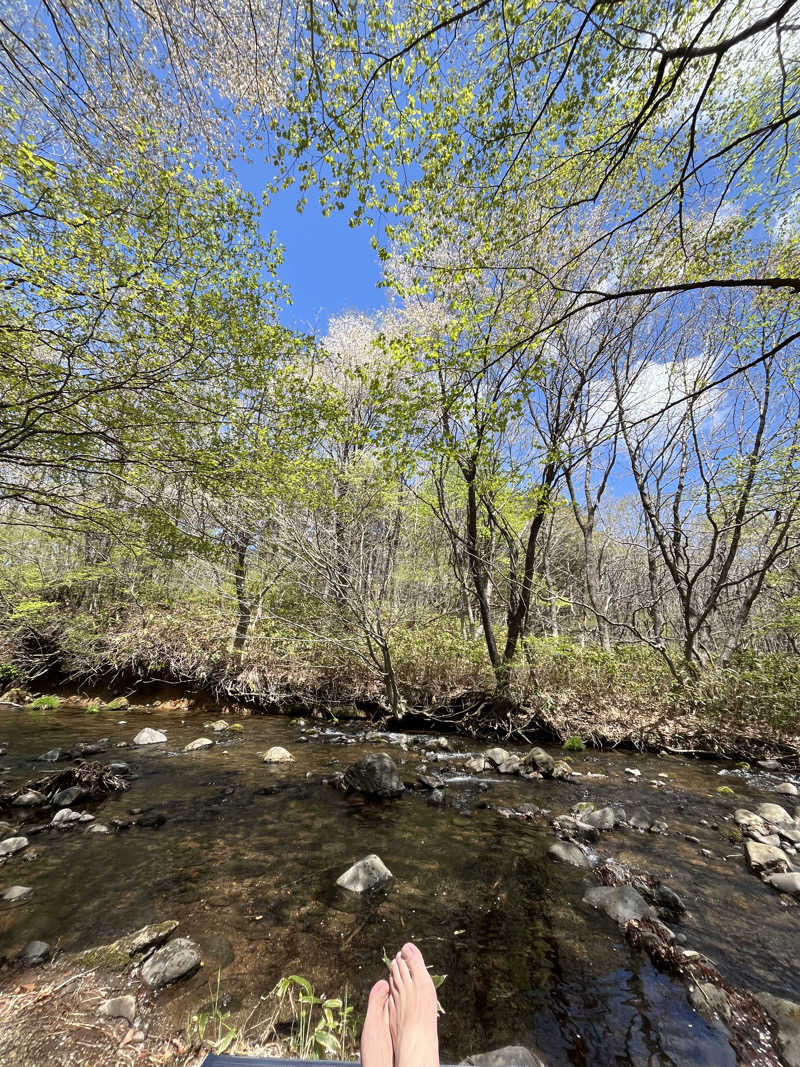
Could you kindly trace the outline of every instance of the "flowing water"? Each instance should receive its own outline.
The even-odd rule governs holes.
[[[44,750],[109,737],[105,759],[124,759],[134,772],[129,791],[85,807],[106,824],[138,810],[165,817],[160,826],[133,826],[110,835],[46,829],[30,839],[37,859],[11,858],[0,874],[0,889],[15,883],[30,886],[34,894],[21,906],[0,905],[0,952],[10,957],[35,937],[67,952],[104,943],[149,922],[173,919],[201,948],[205,965],[195,976],[158,995],[177,1024],[209,1001],[218,974],[223,1003],[240,1019],[255,1011],[281,976],[301,973],[329,997],[345,990],[361,1010],[370,985],[386,971],[380,957],[413,939],[434,970],[448,975],[442,990],[441,1044],[445,1061],[505,1044],[535,1042],[553,1065],[733,1064],[736,1058],[721,1033],[705,1024],[688,1005],[685,986],[655,969],[646,955],[629,947],[614,923],[581,902],[592,875],[547,859],[553,835],[547,821],[583,799],[641,807],[670,823],[668,837],[620,829],[604,835],[596,850],[660,877],[682,896],[689,910],[674,928],[685,935],[687,946],[707,954],[730,983],[798,1000],[799,907],[789,906],[745,869],[741,846],[727,839],[733,809],[789,799],[774,795],[775,777],[726,772],[727,765],[613,753],[577,753],[572,764],[584,776],[564,782],[500,777],[483,784],[463,772],[463,756],[478,745],[454,738],[452,755],[365,737],[363,724],[309,731],[283,717],[247,717],[243,733],[208,750],[185,753],[182,747],[198,736],[212,736],[202,723],[218,714],[139,710],[93,714],[65,705],[50,713],[0,706],[2,790],[67,765],[35,762]],[[446,779],[444,807],[429,806],[423,791],[382,803],[344,795],[321,781],[368,752],[390,751],[410,784],[423,764]],[[335,880],[353,861],[376,851],[395,875],[385,891],[357,899],[336,887]],[[165,730],[167,744],[116,749],[145,726]],[[278,744],[295,754],[296,763],[265,765],[258,754]],[[535,805],[551,814],[531,821],[506,817],[499,810]],[[10,821],[21,826],[43,821],[33,811],[20,818],[16,809]],[[735,789],[735,797],[715,792],[721,782]],[[638,782],[625,773],[626,765],[642,771]]]

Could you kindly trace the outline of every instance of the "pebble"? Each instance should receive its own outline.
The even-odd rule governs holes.
[[[32,895],[32,888],[18,885],[14,885],[3,891],[2,895],[2,899],[7,902],[15,902],[26,899]]]
[[[382,885],[393,878],[392,872],[388,869],[378,855],[373,853],[358,861],[345,871],[336,881],[337,885],[352,892],[363,893]]]

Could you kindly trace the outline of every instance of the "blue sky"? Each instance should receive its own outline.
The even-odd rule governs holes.
[[[324,217],[312,190],[308,195],[308,203],[301,215],[296,209],[299,193],[296,188],[278,193],[263,212],[263,226],[265,233],[274,230],[285,249],[285,256],[280,278],[291,287],[292,305],[282,317],[286,326],[322,336],[326,331],[329,316],[345,311],[370,311],[385,306],[385,292],[377,287],[380,276],[379,260],[370,243],[371,230],[366,227],[350,228],[346,210]],[[259,196],[268,178],[267,165],[261,160],[237,167],[237,175],[246,189]]]

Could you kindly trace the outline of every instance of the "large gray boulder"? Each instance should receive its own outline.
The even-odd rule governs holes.
[[[377,854],[373,853],[356,862],[338,878],[336,884],[349,891],[357,893],[363,893],[379,887],[392,879],[393,875]]]
[[[779,805],[771,803],[763,803],[757,809],[757,814],[763,819],[770,823],[776,824],[781,823],[793,823],[792,817],[786,809]]]
[[[583,822],[588,825],[600,830],[612,830],[617,824],[618,820],[612,807],[606,806],[589,813],[583,817]]]
[[[146,984],[152,989],[159,989],[194,973],[200,966],[202,961],[197,945],[188,938],[175,938],[151,955],[142,966],[141,975]]]
[[[480,1054],[475,1054],[468,1057],[464,1063],[478,1067],[546,1067],[545,1063],[539,1055],[528,1048],[520,1046],[507,1046],[496,1050]]]
[[[500,747],[493,747],[484,751],[483,756],[488,762],[496,767],[498,767],[507,761],[511,754],[506,750]]]
[[[540,747],[534,747],[524,758],[523,763],[527,766],[534,766],[536,770],[545,777],[552,777],[555,767],[555,762],[553,758]]]
[[[631,920],[651,917],[651,910],[645,899],[631,886],[625,885],[618,887],[602,886],[593,888],[587,891],[583,898],[583,902],[602,911],[623,927]]]
[[[365,756],[345,772],[344,781],[346,788],[350,791],[363,793],[368,796],[383,797],[395,797],[405,790],[397,768],[392,758],[383,752]]]
[[[766,872],[770,873],[787,871],[791,870],[791,864],[786,854],[779,848],[773,845],[763,844],[749,839],[745,844],[747,862],[751,869],[757,873]]]
[[[789,873],[779,873],[768,875],[764,878],[766,882],[778,891],[784,893],[798,897],[800,897],[800,872],[793,872]]]
[[[785,999],[779,998],[767,993],[756,993],[756,998],[762,1005],[777,1026],[779,1047],[787,1067],[800,1067],[800,1005]]]

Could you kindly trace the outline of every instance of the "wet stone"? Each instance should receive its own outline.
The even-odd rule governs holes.
[[[263,763],[284,763],[296,761],[289,751],[280,746],[273,746],[264,754]]]
[[[465,1064],[475,1067],[545,1067],[544,1062],[539,1055],[526,1047],[518,1046],[507,1046],[496,1050],[467,1057]]]
[[[142,966],[141,975],[146,984],[152,989],[159,989],[193,973],[202,965],[198,946],[188,938],[175,938],[151,955]]]
[[[215,742],[208,738],[201,738],[196,739],[184,746],[184,751],[188,752],[206,749],[214,746]]]
[[[758,873],[765,872],[769,873],[788,870],[792,867],[787,856],[781,849],[771,845],[766,845],[753,841],[748,841],[744,844],[748,864],[752,870]]]
[[[610,887],[602,886],[593,888],[587,891],[583,898],[583,902],[602,911],[621,926],[625,926],[629,920],[650,917],[651,909],[645,900],[633,887],[626,885],[618,887]]]
[[[793,822],[792,816],[780,805],[769,803],[763,803],[757,809],[757,814],[763,819],[770,823],[776,824],[778,823]]]
[[[29,843],[28,839],[23,836],[17,836],[4,839],[0,843],[0,857],[12,855],[28,847]]]
[[[799,792],[797,786],[790,782],[785,782],[778,785],[775,791],[778,793],[789,796],[797,796]]]
[[[601,830],[611,830],[616,826],[618,821],[612,808],[607,806],[586,814],[583,819],[583,823]]]
[[[344,784],[349,791],[362,793],[366,795],[386,798],[400,795],[405,790],[395,762],[386,753],[377,753],[365,756],[355,764],[348,768],[344,775]]]
[[[774,888],[780,892],[789,894],[796,897],[800,897],[800,872],[786,872],[767,875],[764,880]]]
[[[756,998],[765,1009],[777,1027],[778,1044],[785,1063],[790,1067],[800,1067],[800,1004],[765,993],[756,993]]]
[[[35,940],[28,943],[23,950],[20,957],[23,963],[30,966],[40,965],[48,960],[51,953],[51,949],[49,944],[42,941]]]
[[[25,790],[16,797],[12,802],[13,807],[33,807],[45,805],[47,802],[46,796],[35,790]]]
[[[649,830],[652,824],[652,820],[648,813],[643,809],[636,809],[631,815],[628,820],[629,824],[632,828],[646,831]]]
[[[555,767],[555,761],[547,752],[540,747],[535,747],[524,757],[523,764],[535,767],[537,771],[545,777],[552,777]]]
[[[13,885],[2,892],[2,898],[4,902],[14,903],[24,900],[30,897],[33,892],[32,888],[18,885]]]
[[[559,841],[550,846],[547,853],[550,858],[579,868],[588,868],[592,866],[589,858],[583,850],[573,843],[563,841]]]
[[[53,805],[57,807],[68,807],[77,800],[85,795],[85,790],[77,785],[58,791],[53,797]]]
[[[163,732],[149,728],[144,728],[133,738],[133,743],[137,745],[147,745],[165,742],[167,738]]]
[[[335,881],[338,886],[355,893],[364,893],[383,885],[394,876],[377,854],[370,854],[354,864]]]
[[[56,747],[47,751],[38,757],[40,761],[49,762],[57,762],[71,758],[72,753],[68,750]]]

